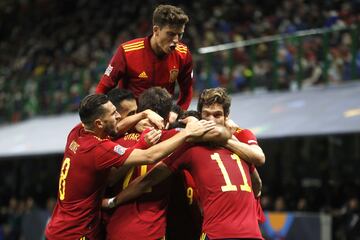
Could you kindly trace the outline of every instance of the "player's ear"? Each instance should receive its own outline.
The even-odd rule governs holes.
[[[94,126],[99,129],[100,129],[104,127],[103,121],[102,120],[98,118],[98,120],[97,118],[94,122]]]
[[[153,34],[157,36],[159,35],[160,27],[158,25],[154,25],[153,28]]]

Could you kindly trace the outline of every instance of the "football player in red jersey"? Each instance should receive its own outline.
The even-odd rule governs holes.
[[[101,227],[101,200],[106,183],[109,170],[113,166],[150,164],[158,161],[172,152],[188,138],[194,136],[198,136],[213,128],[215,123],[202,121],[194,123],[189,123],[184,130],[180,132],[170,139],[145,150],[130,148],[126,148],[110,140],[108,136],[114,136],[119,133],[117,132],[120,116],[115,107],[109,100],[106,95],[98,94],[94,94],[86,97],[81,101],[79,113],[82,124],[79,124],[72,129],[68,136],[60,174],[58,196],[56,205],[51,218],[46,228],[46,239],[59,239],[63,240],[72,239],[101,239],[104,237]]]
[[[174,94],[175,83],[178,83],[180,92],[177,104],[184,109],[188,108],[192,99],[193,71],[193,65],[191,53],[186,45],[180,42],[184,32],[185,26],[189,19],[182,9],[171,5],[160,5],[153,11],[153,27],[151,35],[143,38],[138,38],[127,42],[120,45],[110,62],[96,89],[96,93],[106,93],[111,89],[117,86],[121,88],[129,89],[137,99],[144,90],[154,86],[160,86],[166,88],[170,94]]]
[[[147,240],[160,239],[165,236],[166,224],[166,216],[168,201],[168,192],[170,188],[171,180],[165,181],[154,187],[143,196],[126,204],[119,206],[112,215],[107,225],[107,239],[120,239],[124,240],[139,239]],[[169,117],[169,113],[172,108],[172,98],[165,88],[153,87],[144,91],[139,98],[139,110],[150,109],[162,116],[166,121]],[[127,187],[132,180],[139,176],[143,175],[155,165],[143,165],[145,166],[134,167],[130,169],[120,186],[118,186],[118,192],[122,189]],[[133,132],[116,141],[121,144],[130,142],[133,136],[137,135],[143,131],[136,126],[137,132]],[[179,129],[163,130],[160,142],[178,133]],[[231,137],[229,132],[226,138]],[[130,134],[131,139],[127,139]]]
[[[244,129],[236,131],[237,137],[240,141],[236,139],[229,139],[225,145],[230,148],[234,147],[235,151],[231,151],[225,148],[219,147],[212,147],[204,145],[194,145],[189,143],[182,147],[165,160],[161,162],[146,175],[142,178],[139,178],[131,185],[116,197],[115,203],[120,203],[137,196],[167,177],[175,170],[183,168],[187,169],[193,177],[198,191],[200,203],[202,208],[204,217],[202,230],[203,232],[202,239],[263,239],[258,224],[258,219],[257,208],[254,194],[252,189],[251,174],[254,170],[254,166],[250,162],[260,165],[265,162],[265,158],[261,148],[257,146],[257,140],[250,130]],[[212,120],[216,122],[224,125],[229,113],[230,103],[230,99],[227,95],[224,89],[217,88],[203,91],[199,98],[198,108],[203,118]]]

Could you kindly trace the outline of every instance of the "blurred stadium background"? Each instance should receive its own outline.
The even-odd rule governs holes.
[[[175,0],[165,2],[182,7],[191,18],[183,40],[192,50],[195,66],[195,94],[207,87],[224,86],[231,92],[233,100],[230,115],[240,126],[254,130],[267,157],[266,165],[258,169],[264,183],[262,201],[263,207],[267,212],[268,221],[262,227],[266,239],[360,239],[360,213],[359,209],[360,185],[360,56],[359,42],[360,0],[340,1],[333,0],[321,1],[291,0],[284,1],[210,0],[191,1]],[[81,0],[0,0],[0,133],[0,239],[41,239],[43,227],[51,211],[57,191],[58,174],[67,133],[73,125],[79,121],[76,111],[80,99],[93,91],[109,60],[119,43],[133,38],[147,35],[151,29],[151,14],[155,6],[165,1],[148,0],[116,1]],[[195,97],[190,108],[194,108],[196,101]]]

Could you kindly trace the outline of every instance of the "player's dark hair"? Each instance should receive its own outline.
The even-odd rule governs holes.
[[[181,122],[178,120],[184,119],[190,116],[192,116],[200,120],[201,119],[201,115],[198,111],[192,110],[187,110],[189,111],[184,111],[180,114],[178,116],[175,122],[170,124],[168,128],[168,129],[179,128],[185,128],[186,126],[186,124],[182,122]]]
[[[202,92],[199,96],[197,107],[198,112],[201,113],[204,106],[209,106],[216,103],[222,105],[224,111],[224,115],[227,117],[229,114],[231,103],[231,99],[229,95],[227,93],[225,88],[221,88],[220,87],[216,88],[204,89]]]
[[[108,96],[103,94],[92,94],[87,96],[80,102],[79,111],[79,115],[82,123],[86,125],[92,124],[92,123],[95,119],[100,118],[103,113],[104,115],[105,108],[102,106],[105,104],[109,101]]]
[[[139,97],[138,111],[140,112],[149,109],[155,112],[165,119],[169,119],[168,118],[172,105],[172,98],[171,96],[166,89],[159,87],[153,87],[144,91]]]
[[[113,88],[115,89],[110,90],[107,94],[110,101],[114,104],[116,108],[118,108],[121,102],[125,100],[135,100],[135,98],[132,92],[126,89],[125,89]]]
[[[176,26],[176,27],[185,25],[189,20],[189,18],[181,8],[175,6],[169,5],[160,5],[154,10],[153,15],[153,25],[156,25],[160,27],[160,28],[164,27],[168,25],[172,26]]]
[[[200,120],[201,119],[201,115],[198,111],[192,110],[186,110],[188,111],[183,111],[178,117],[178,119],[184,119],[190,116],[194,117]]]
[[[184,112],[182,108],[178,105],[174,103],[171,108],[171,112],[173,112],[177,114],[178,114],[178,116],[182,114]]]

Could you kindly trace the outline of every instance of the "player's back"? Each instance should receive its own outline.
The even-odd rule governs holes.
[[[99,202],[103,192],[107,178],[108,172],[111,166],[120,166],[131,151],[127,151],[122,147],[106,139],[100,139],[90,132],[85,131],[83,127],[79,124],[70,133],[68,137],[60,174],[58,199],[51,219],[46,230],[46,236],[50,239],[75,239],[84,236],[99,236],[100,214],[100,206]]]
[[[170,186],[170,179],[168,179],[150,189],[142,196],[135,200],[119,206],[117,208],[112,215],[107,226],[107,239],[119,239],[120,235],[122,240],[140,239],[160,239],[165,235],[166,221],[166,211],[168,203],[168,194]],[[119,187],[126,188],[131,181],[145,174],[153,168],[157,164],[152,164],[148,165],[144,165],[131,168],[123,181]],[[160,142],[168,139],[176,134],[178,130],[175,129],[171,130],[163,130]],[[142,133],[142,137],[151,130],[149,128]],[[128,137],[124,136],[123,141],[130,140],[131,136]],[[140,137],[137,134],[137,139]]]
[[[198,145],[190,148],[181,154],[181,158],[174,162],[172,167],[177,168],[183,167],[188,169],[193,177],[198,190],[200,203],[203,210],[204,219],[203,224],[203,232],[207,234],[210,238],[257,238],[262,239],[256,216],[255,199],[251,189],[250,170],[250,166],[246,162],[241,160],[237,155],[224,148],[213,148],[206,146]]]

